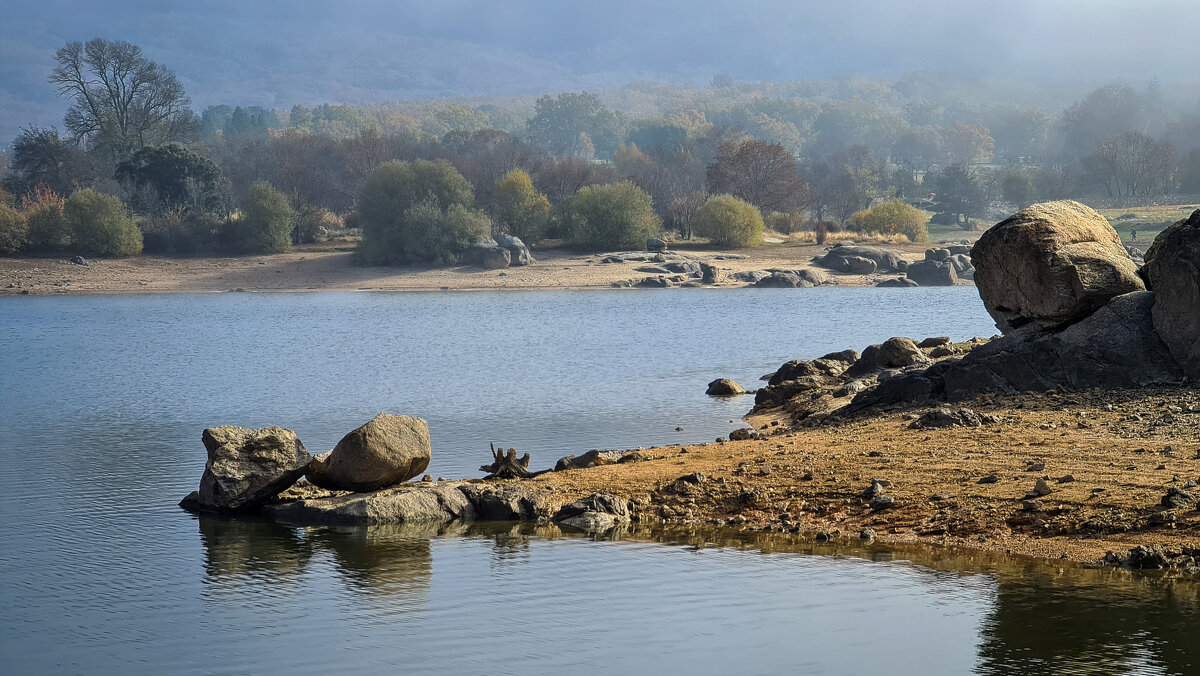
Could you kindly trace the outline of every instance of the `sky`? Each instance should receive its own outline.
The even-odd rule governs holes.
[[[25,124],[60,124],[66,105],[46,82],[56,49],[66,43],[99,37],[127,40],[142,47],[147,57],[175,70],[198,110],[221,103],[291,108],[292,104],[351,103],[463,95],[526,94],[619,86],[633,80],[651,79],[703,86],[718,72],[740,80],[826,79],[851,75],[890,78],[921,70],[1042,80],[1143,83],[1156,76],[1169,92],[1194,97],[1200,78],[1200,0],[878,0],[688,0],[338,0],[194,0],[184,3],[143,0],[8,0],[0,3],[0,143],[8,140]]]

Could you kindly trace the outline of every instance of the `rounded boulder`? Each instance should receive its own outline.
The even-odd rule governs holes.
[[[986,308],[1002,332],[1007,333],[1026,327],[1036,330],[1060,328],[1084,318],[1116,296],[1145,289],[1136,266],[1122,245],[1117,233],[1097,211],[1075,201],[1057,201],[1032,205],[990,228],[973,247],[971,255],[975,282]]]
[[[307,473],[308,480],[319,487],[334,490],[370,491],[406,481],[421,474],[427,467],[431,458],[431,448],[427,422],[419,418],[381,413],[370,421],[343,437],[332,451],[313,457]]]

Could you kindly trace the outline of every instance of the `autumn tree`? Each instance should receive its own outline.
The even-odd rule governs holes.
[[[535,189],[528,173],[521,169],[512,169],[500,179],[496,188],[497,196],[496,221],[500,228],[532,245],[544,237],[550,221],[550,204],[546,196]]]
[[[71,41],[55,53],[56,66],[48,80],[57,87],[58,94],[72,100],[64,120],[67,129],[74,137],[94,146],[104,147],[116,158],[122,158],[138,148],[188,138],[198,126],[196,116],[188,108],[190,102],[176,76],[171,70],[144,57],[140,48],[128,42],[97,38],[85,43]]]
[[[715,160],[707,169],[707,190],[713,194],[729,194],[749,202],[764,211],[789,211],[802,203],[806,190],[806,184],[797,177],[795,160],[780,144],[749,140],[739,144],[729,143],[722,144]]]

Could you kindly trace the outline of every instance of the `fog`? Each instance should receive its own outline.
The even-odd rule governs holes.
[[[888,79],[923,70],[1018,82],[1032,92],[1077,94],[1115,79],[1140,85],[1157,76],[1171,104],[1193,108],[1200,97],[1200,42],[1194,34],[1200,22],[1200,3],[1190,0],[1016,0],[1000,3],[922,0],[901,3],[699,0],[576,2],[545,0],[398,2],[392,0],[253,2],[217,0],[191,2],[181,8],[145,0],[5,2],[0,10],[0,139],[7,143],[21,126],[60,124],[65,105],[46,82],[54,51],[66,42],[100,37],[127,40],[141,46],[148,57],[175,70],[197,109],[220,103],[277,107],[325,102],[357,103],[426,97],[520,94],[619,86],[633,80],[659,80],[703,86],[718,72],[739,80],[829,79],[858,75]]]

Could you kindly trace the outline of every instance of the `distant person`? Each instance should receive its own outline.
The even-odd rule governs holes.
[[[1131,227],[1130,235],[1130,239],[1133,243],[1137,241],[1137,233],[1136,229],[1132,228]]]

